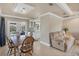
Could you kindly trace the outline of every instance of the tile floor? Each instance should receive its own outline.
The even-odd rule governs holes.
[[[37,40],[34,44],[34,51],[33,56],[79,56],[79,46],[75,45],[68,51],[67,52],[63,52],[54,48],[47,46],[46,46],[42,44],[38,41]],[[0,47],[0,56],[7,56],[8,47],[6,46],[2,47]],[[18,56],[18,55],[17,54],[17,56]]]

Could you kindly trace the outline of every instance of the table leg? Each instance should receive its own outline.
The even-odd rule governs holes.
[[[14,56],[16,56],[16,46],[14,49]]]

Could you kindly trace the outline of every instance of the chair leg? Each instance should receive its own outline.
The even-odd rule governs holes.
[[[12,53],[12,49],[9,49],[7,53],[7,55],[11,55]]]
[[[28,53],[31,55],[32,57],[32,53]]]
[[[12,47],[10,50],[10,55],[12,55]]]
[[[21,57],[21,52],[19,54]]]
[[[30,51],[29,53],[31,57],[32,56],[32,52],[34,51]]]
[[[33,46],[32,48],[32,53],[33,51]]]
[[[14,54],[15,57],[16,55],[16,48],[10,48],[9,49],[7,55],[10,55]],[[12,50],[14,49],[14,51]],[[12,53],[12,52],[13,52],[14,53]]]
[[[33,52],[33,46],[32,48],[32,54]]]
[[[30,51],[25,53],[20,52],[19,54],[21,57],[22,53],[24,56],[29,56],[27,55],[32,56],[33,50]]]
[[[10,48],[7,53],[8,56],[10,52]]]
[[[14,56],[16,56],[16,48],[14,48]]]

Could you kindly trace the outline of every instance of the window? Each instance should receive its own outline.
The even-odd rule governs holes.
[[[26,23],[24,22],[18,22],[10,21],[8,25],[9,25],[9,35],[12,36],[16,35],[17,31],[18,32],[22,35],[25,35],[26,30],[25,32],[26,27],[25,29]]]
[[[10,34],[12,35],[16,34],[16,23],[10,23]]]

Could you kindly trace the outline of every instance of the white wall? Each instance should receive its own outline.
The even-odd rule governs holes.
[[[47,15],[40,18],[40,38],[41,36],[40,41],[46,42],[45,43],[49,44],[49,34],[50,32],[61,31],[62,27],[62,20],[59,18],[55,16],[51,15]]]
[[[79,18],[75,18],[77,19],[65,20],[63,23],[65,28],[66,27],[67,27],[71,33],[72,33],[75,38],[75,39],[79,39]]]
[[[72,32],[79,32],[79,18],[75,19],[67,20],[64,21],[65,27],[68,27],[71,33]]]

